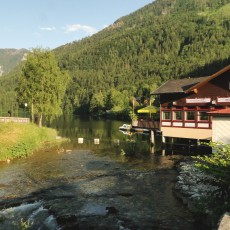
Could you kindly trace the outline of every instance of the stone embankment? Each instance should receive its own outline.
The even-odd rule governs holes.
[[[201,171],[195,167],[195,163],[191,160],[179,163],[178,168],[179,173],[175,187],[175,192],[176,196],[180,198],[183,202],[194,214],[200,217],[200,221],[204,224],[209,228],[215,230],[225,230],[230,229],[230,214],[226,212],[225,207],[229,206],[229,198],[226,193],[218,184],[215,178]]]

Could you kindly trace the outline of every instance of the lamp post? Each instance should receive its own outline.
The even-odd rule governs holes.
[[[25,105],[25,116],[26,118],[26,113],[27,103],[23,104]]]

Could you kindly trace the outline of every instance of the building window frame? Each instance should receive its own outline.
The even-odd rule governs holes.
[[[208,116],[207,111],[198,111],[198,121],[203,122],[208,122],[209,120],[209,114]]]
[[[166,120],[167,121],[171,120],[171,115],[172,117],[171,111],[162,111],[162,120]]]
[[[173,120],[180,121],[184,120],[183,119],[183,111],[181,110],[177,110],[173,111]]]
[[[188,121],[195,121],[196,119],[196,112],[194,111],[186,111],[185,114],[185,120]]]

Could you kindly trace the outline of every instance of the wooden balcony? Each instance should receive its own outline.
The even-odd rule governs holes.
[[[142,128],[153,129],[160,129],[160,121],[152,120],[138,120],[138,122],[137,126]]]

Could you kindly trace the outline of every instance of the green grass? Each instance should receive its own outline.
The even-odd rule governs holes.
[[[0,161],[4,161],[13,159],[18,158],[25,157],[33,153],[33,151],[37,149],[47,142],[55,141],[57,134],[56,130],[44,127],[40,128],[34,124],[28,124],[6,123],[0,123]]]

